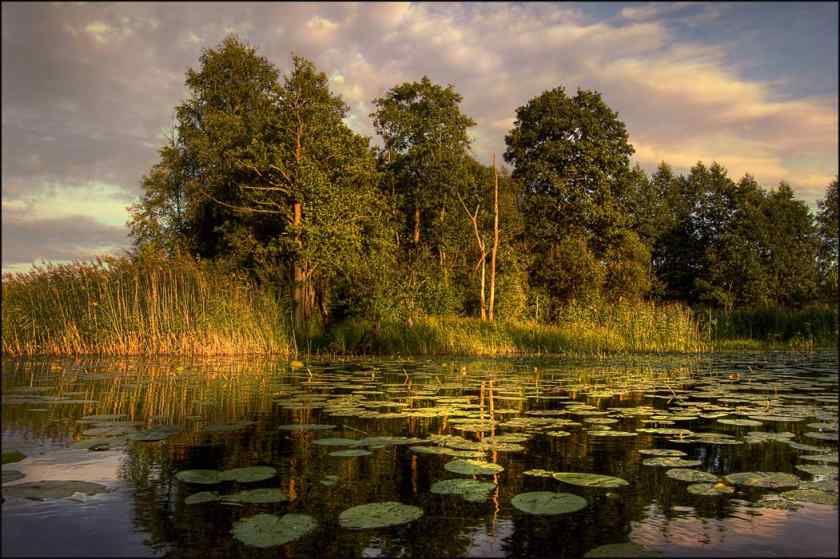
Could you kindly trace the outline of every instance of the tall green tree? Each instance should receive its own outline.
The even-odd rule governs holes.
[[[819,239],[819,258],[820,288],[823,299],[831,304],[836,304],[838,300],[838,237],[840,233],[838,229],[838,179],[837,178],[826,188],[825,197],[817,202],[817,210],[816,220]]]

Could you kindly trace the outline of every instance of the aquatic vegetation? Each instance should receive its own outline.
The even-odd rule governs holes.
[[[70,497],[76,493],[81,493],[89,496],[107,492],[107,488],[100,484],[90,482],[76,481],[45,480],[43,481],[27,482],[9,486],[3,487],[3,495],[7,496],[20,497],[33,500],[46,500]]]
[[[666,456],[662,457],[658,457],[646,459],[642,461],[642,464],[646,466],[665,466],[675,468],[688,468],[701,465],[703,461],[697,460],[685,459],[679,457]]]
[[[656,551],[650,550],[636,543],[628,542],[629,543],[612,544],[602,545],[591,550],[584,554],[584,558],[633,558],[656,557],[661,557],[663,553]]]
[[[194,493],[186,497],[184,502],[188,505],[199,504],[210,502],[215,502],[220,500],[221,498],[218,493],[214,492],[203,491],[203,492]]]
[[[206,485],[213,485],[221,483],[224,481],[221,471],[215,470],[204,470],[198,469],[196,470],[187,470],[179,472],[174,476],[180,481],[186,483]]]
[[[241,483],[248,483],[262,481],[272,478],[278,473],[275,468],[267,466],[255,466],[253,467],[245,467],[226,470],[222,471],[219,476],[222,481],[235,481]]]
[[[22,460],[26,458],[24,454],[19,451],[15,450],[8,451],[2,452],[2,464],[14,463]]]
[[[356,506],[342,512],[339,516],[339,523],[341,527],[355,530],[366,529],[374,529],[405,524],[412,522],[422,517],[424,513],[421,508],[392,501],[387,501]]]
[[[723,483],[696,483],[688,486],[687,490],[690,494],[705,496],[716,496],[734,493],[735,489],[732,487]]]
[[[472,502],[482,502],[488,499],[496,487],[495,483],[469,479],[457,478],[435,482],[431,487],[430,491],[435,494],[446,495],[460,495],[464,500]]]
[[[528,514],[541,515],[554,515],[571,513],[583,509],[589,504],[585,499],[576,495],[568,493],[539,491],[518,494],[511,499],[511,504],[517,509]]]
[[[622,487],[630,484],[627,481],[619,477],[585,473],[579,472],[553,472],[552,477],[557,480],[567,484],[587,487],[610,488]]]
[[[794,501],[830,505],[838,505],[838,495],[815,489],[803,489],[799,489],[782,492],[780,496]]]
[[[837,477],[838,473],[838,468],[835,466],[819,465],[802,464],[795,466],[797,470],[806,472],[814,476],[833,477]]]
[[[795,475],[781,472],[745,472],[731,474],[724,476],[727,482],[737,485],[744,485],[750,487],[754,487],[772,489],[798,487],[800,483],[800,479]]]
[[[285,492],[277,488],[258,488],[260,489],[246,490],[231,494],[221,496],[220,499],[223,504],[228,503],[243,503],[254,504],[275,503],[288,501],[289,497]]]
[[[683,468],[674,468],[666,471],[665,475],[670,478],[681,481],[696,483],[705,482],[709,482],[713,483],[719,480],[718,476],[707,472]]]
[[[350,458],[354,457],[367,456],[372,454],[369,450],[359,449],[348,449],[346,450],[335,451],[329,453],[329,456],[335,457]]]
[[[317,521],[311,516],[303,514],[288,513],[280,517],[270,514],[261,513],[238,521],[233,525],[231,532],[236,539],[249,546],[264,548],[279,546],[298,539],[314,531],[318,525]]]
[[[26,477],[22,472],[15,470],[7,470],[5,468],[2,472],[2,484],[13,482]]]
[[[445,464],[444,468],[448,471],[455,473],[466,475],[491,475],[504,471],[503,467],[497,464],[475,460],[463,459],[456,459]]]
[[[684,452],[679,450],[671,449],[641,449],[637,451],[642,455],[659,456],[682,457],[688,455]]]

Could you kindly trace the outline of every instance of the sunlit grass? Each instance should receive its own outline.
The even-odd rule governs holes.
[[[186,257],[171,259],[106,257],[93,262],[37,267],[25,274],[4,275],[2,285],[2,342],[4,355],[11,356],[40,354],[68,355],[89,354],[133,355],[140,354],[198,354],[291,353],[291,347],[284,322],[287,315],[271,292],[256,287],[244,278],[215,270],[209,265]]]
[[[825,306],[814,306],[801,309],[768,308],[762,309],[741,309],[728,312],[718,311],[706,311],[697,314],[701,324],[701,329],[716,350],[733,349],[772,349],[811,350],[820,347],[836,347],[838,331],[838,316],[836,308]]]

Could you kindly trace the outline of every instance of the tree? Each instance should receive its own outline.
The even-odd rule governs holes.
[[[838,183],[838,179],[837,178],[827,187],[824,199],[817,202],[818,211],[816,216],[817,230],[819,238],[819,269],[821,290],[823,299],[829,303],[836,304],[838,291],[838,234]]]

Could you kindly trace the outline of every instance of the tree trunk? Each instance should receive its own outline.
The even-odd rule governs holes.
[[[420,210],[419,206],[415,207],[414,214],[414,233],[413,240],[415,244],[418,244],[420,240]]]
[[[495,290],[496,266],[497,253],[499,244],[499,206],[498,197],[499,191],[498,180],[498,176],[495,164],[495,153],[493,153],[492,161],[494,172],[494,237],[491,252],[490,287],[489,304],[489,320],[494,322]]]
[[[481,320],[486,322],[487,318],[487,310],[485,293],[486,275],[486,254],[482,247],[481,256],[481,273],[480,277],[481,289],[480,295],[481,313]]]
[[[307,297],[305,291],[305,271],[297,258],[296,258],[292,265],[293,297],[293,301],[295,321],[296,326],[302,326],[308,317],[306,301]],[[302,219],[302,204],[296,200],[293,204],[293,225],[296,229],[301,225]],[[295,236],[297,244],[300,245],[300,235],[296,231]]]

